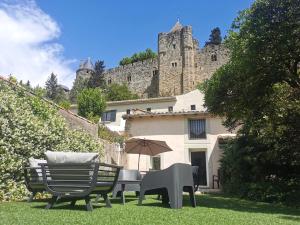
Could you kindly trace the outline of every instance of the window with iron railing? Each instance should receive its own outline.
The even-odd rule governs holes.
[[[188,121],[189,127],[188,125],[189,133],[189,139],[206,139],[206,120],[204,119],[191,119]]]

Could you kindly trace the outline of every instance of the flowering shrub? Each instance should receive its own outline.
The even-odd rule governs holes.
[[[47,103],[39,98],[34,96],[30,96],[20,89],[10,86],[2,81],[0,81],[0,173],[0,201],[18,200],[23,198],[26,194],[26,189],[24,185],[23,168],[30,157],[39,158],[44,158],[44,152],[48,150],[55,151],[70,151],[87,152],[92,151],[102,154],[103,146],[86,133],[82,131],[69,129],[66,124],[63,118],[57,114],[57,109]]]

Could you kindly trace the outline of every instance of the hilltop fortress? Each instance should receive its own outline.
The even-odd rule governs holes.
[[[108,84],[116,83],[120,84],[125,83],[128,85],[129,89],[136,93],[143,98],[149,98],[163,96],[171,96],[183,94],[191,91],[195,89],[197,85],[205,80],[210,78],[217,69],[228,61],[228,50],[221,44],[217,45],[213,44],[208,44],[204,47],[200,49],[198,40],[193,37],[191,26],[182,26],[178,21],[168,33],[158,33],[158,50],[156,58],[116,67],[105,71],[105,79]],[[76,77],[89,77],[93,69],[90,59],[83,61],[76,73]]]

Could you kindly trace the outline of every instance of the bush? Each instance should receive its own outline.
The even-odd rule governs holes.
[[[225,193],[231,194],[257,201],[276,202],[282,202],[288,205],[300,205],[300,178],[296,165],[281,164],[287,154],[279,155],[278,152],[272,156],[269,152],[269,147],[262,143],[258,142],[256,137],[248,136],[239,136],[237,139],[232,141],[225,147],[223,156],[221,160],[221,180],[222,188]]]
[[[48,150],[55,151],[99,152],[102,155],[103,146],[89,135],[79,130],[72,130],[68,128],[63,118],[57,114],[57,110],[44,101],[37,97],[27,95],[25,92],[15,87],[11,87],[2,81],[0,81],[0,173],[0,201],[18,200],[23,199],[27,192],[24,184],[23,171],[23,167],[27,162],[29,157],[40,158],[44,158],[44,152]]]
[[[131,92],[126,84],[118,85],[120,84],[113,84],[109,85],[106,91],[106,97],[107,101],[117,101],[134,99],[138,99],[138,95],[134,93]]]
[[[105,98],[100,88],[96,88],[94,89],[90,88],[86,88],[79,94],[77,98],[78,108],[78,114],[92,121],[97,122],[99,121],[99,119],[106,107],[106,103]]]
[[[124,65],[122,66],[136,62],[141,61],[148,59],[156,58],[157,56],[157,54],[150,49],[148,47],[146,50],[138,53],[134,53],[131,57],[126,57],[122,59],[119,63],[119,65]]]

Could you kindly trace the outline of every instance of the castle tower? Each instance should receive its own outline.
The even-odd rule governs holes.
[[[95,72],[94,70],[94,66],[90,58],[88,57],[86,60],[82,60],[80,64],[79,68],[76,72],[76,79],[80,77],[85,78],[83,79],[88,79],[91,75],[91,73]]]
[[[194,51],[195,53],[194,43],[192,35],[192,28],[189,26],[182,26],[178,20],[171,30],[167,33],[159,33],[158,38],[158,51],[159,73],[159,96],[166,96],[179,95],[187,92],[193,90],[194,78],[195,75],[194,70],[195,63],[194,62]]]
[[[195,51],[192,33],[192,27],[190,26],[186,26],[182,28],[182,55],[183,61],[182,76],[183,82],[182,80],[182,85],[183,93],[186,93],[195,89]]]

